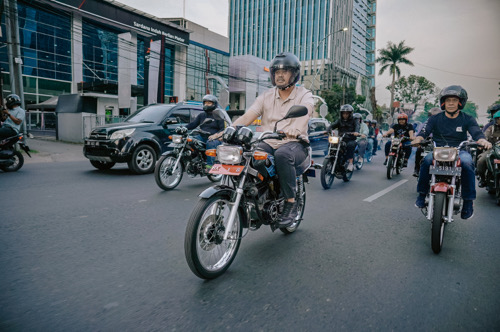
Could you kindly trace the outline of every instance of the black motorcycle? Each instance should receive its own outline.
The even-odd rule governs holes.
[[[208,173],[207,164],[207,156],[205,155],[206,147],[206,143],[194,137],[198,134],[209,135],[209,133],[197,128],[190,132],[184,127],[177,127],[175,135],[170,136],[172,143],[168,144],[173,150],[164,153],[155,166],[154,174],[157,185],[164,190],[171,190],[178,186],[182,179],[184,171],[191,177],[202,176],[207,176],[211,182],[219,182],[223,175],[216,175]],[[214,120],[212,119],[206,119],[203,124]]]
[[[0,169],[6,172],[14,172],[19,170],[23,166],[24,162],[24,158],[20,150],[24,150],[30,158],[29,148],[23,141],[23,135],[22,133],[6,138],[0,141]]]
[[[495,194],[496,204],[500,206],[500,142],[498,142],[492,146],[494,147],[488,152],[486,160],[487,166],[485,176],[486,188],[490,194]]]
[[[354,172],[347,169],[349,162],[346,157],[346,152],[347,144],[344,140],[345,136],[352,133],[344,133],[341,137],[333,135],[329,136],[329,148],[327,156],[325,157],[321,171],[321,183],[324,189],[329,189],[331,186],[335,178],[341,179],[345,182],[349,182]]]
[[[278,177],[272,156],[258,148],[258,144],[268,139],[282,139],[285,135],[274,132],[264,132],[257,140],[253,140],[253,132],[247,127],[235,128],[230,126],[224,131],[223,138],[224,144],[217,147],[216,153],[219,164],[215,164],[210,171],[211,174],[223,175],[221,184],[210,187],[200,194],[200,199],[190,215],[186,230],[184,246],[187,263],[194,274],[201,278],[212,279],[224,273],[232,263],[239,249],[244,229],[256,231],[263,225],[269,225],[273,231],[277,229],[285,201],[281,191]],[[307,171],[311,165],[311,149],[300,170],[305,173],[296,176],[297,186],[296,200],[298,207],[298,215],[292,224],[285,228],[279,228],[283,233],[288,234],[295,232],[301,223],[305,207],[306,195],[304,182],[307,182]],[[291,108],[283,120],[307,115],[307,107],[297,105]],[[223,115],[226,122],[231,123],[224,110],[215,110]],[[209,149],[207,153],[215,153]]]
[[[390,150],[388,158],[387,167],[387,178],[391,180],[395,173],[400,174],[402,170],[405,166],[404,165],[404,157],[405,155],[403,143],[411,138],[404,136],[406,137],[394,137],[392,138]]]

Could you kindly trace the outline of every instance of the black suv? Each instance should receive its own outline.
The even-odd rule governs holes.
[[[144,174],[153,172],[158,158],[167,148],[170,141],[169,137],[178,126],[187,124],[203,111],[201,103],[180,103],[176,104],[155,104],[144,107],[128,117],[124,122],[98,127],[92,130],[89,137],[85,139],[83,151],[85,157],[89,159],[91,164],[98,169],[103,170],[109,169],[117,163],[127,162],[130,170],[138,174]]]

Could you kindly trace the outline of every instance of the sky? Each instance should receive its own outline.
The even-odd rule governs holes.
[[[404,40],[406,45],[415,49],[408,57],[415,66],[400,65],[401,75],[407,77],[412,74],[425,77],[440,88],[450,85],[462,85],[468,92],[469,100],[477,104],[480,124],[486,122],[486,109],[500,98],[500,0],[377,0],[376,50],[386,47],[389,41],[396,43]],[[185,18],[224,36],[228,36],[228,0],[185,0]],[[120,0],[120,2],[159,17],[183,17],[183,1],[175,0]],[[384,88],[390,84],[392,78],[387,71],[382,75],[378,76],[379,66],[376,66],[376,98],[379,105],[390,104],[390,92]]]

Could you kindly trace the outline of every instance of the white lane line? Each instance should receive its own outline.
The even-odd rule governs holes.
[[[371,196],[363,200],[364,201],[371,202],[384,195],[389,192],[408,181],[409,180],[403,179],[405,180],[401,180],[393,185]]]

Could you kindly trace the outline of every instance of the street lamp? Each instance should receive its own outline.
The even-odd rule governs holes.
[[[342,29],[335,31],[327,35],[321,40],[318,43],[316,51],[316,55],[317,53],[318,55],[319,47],[323,41],[324,42],[329,36],[335,35],[333,34],[340,32],[344,32],[348,31],[348,29],[347,27],[343,27]],[[314,83],[317,76],[319,72],[320,67],[319,66],[316,72],[310,85],[309,90],[310,90]],[[319,60],[318,58],[317,60]],[[319,56],[318,57],[319,59]]]

